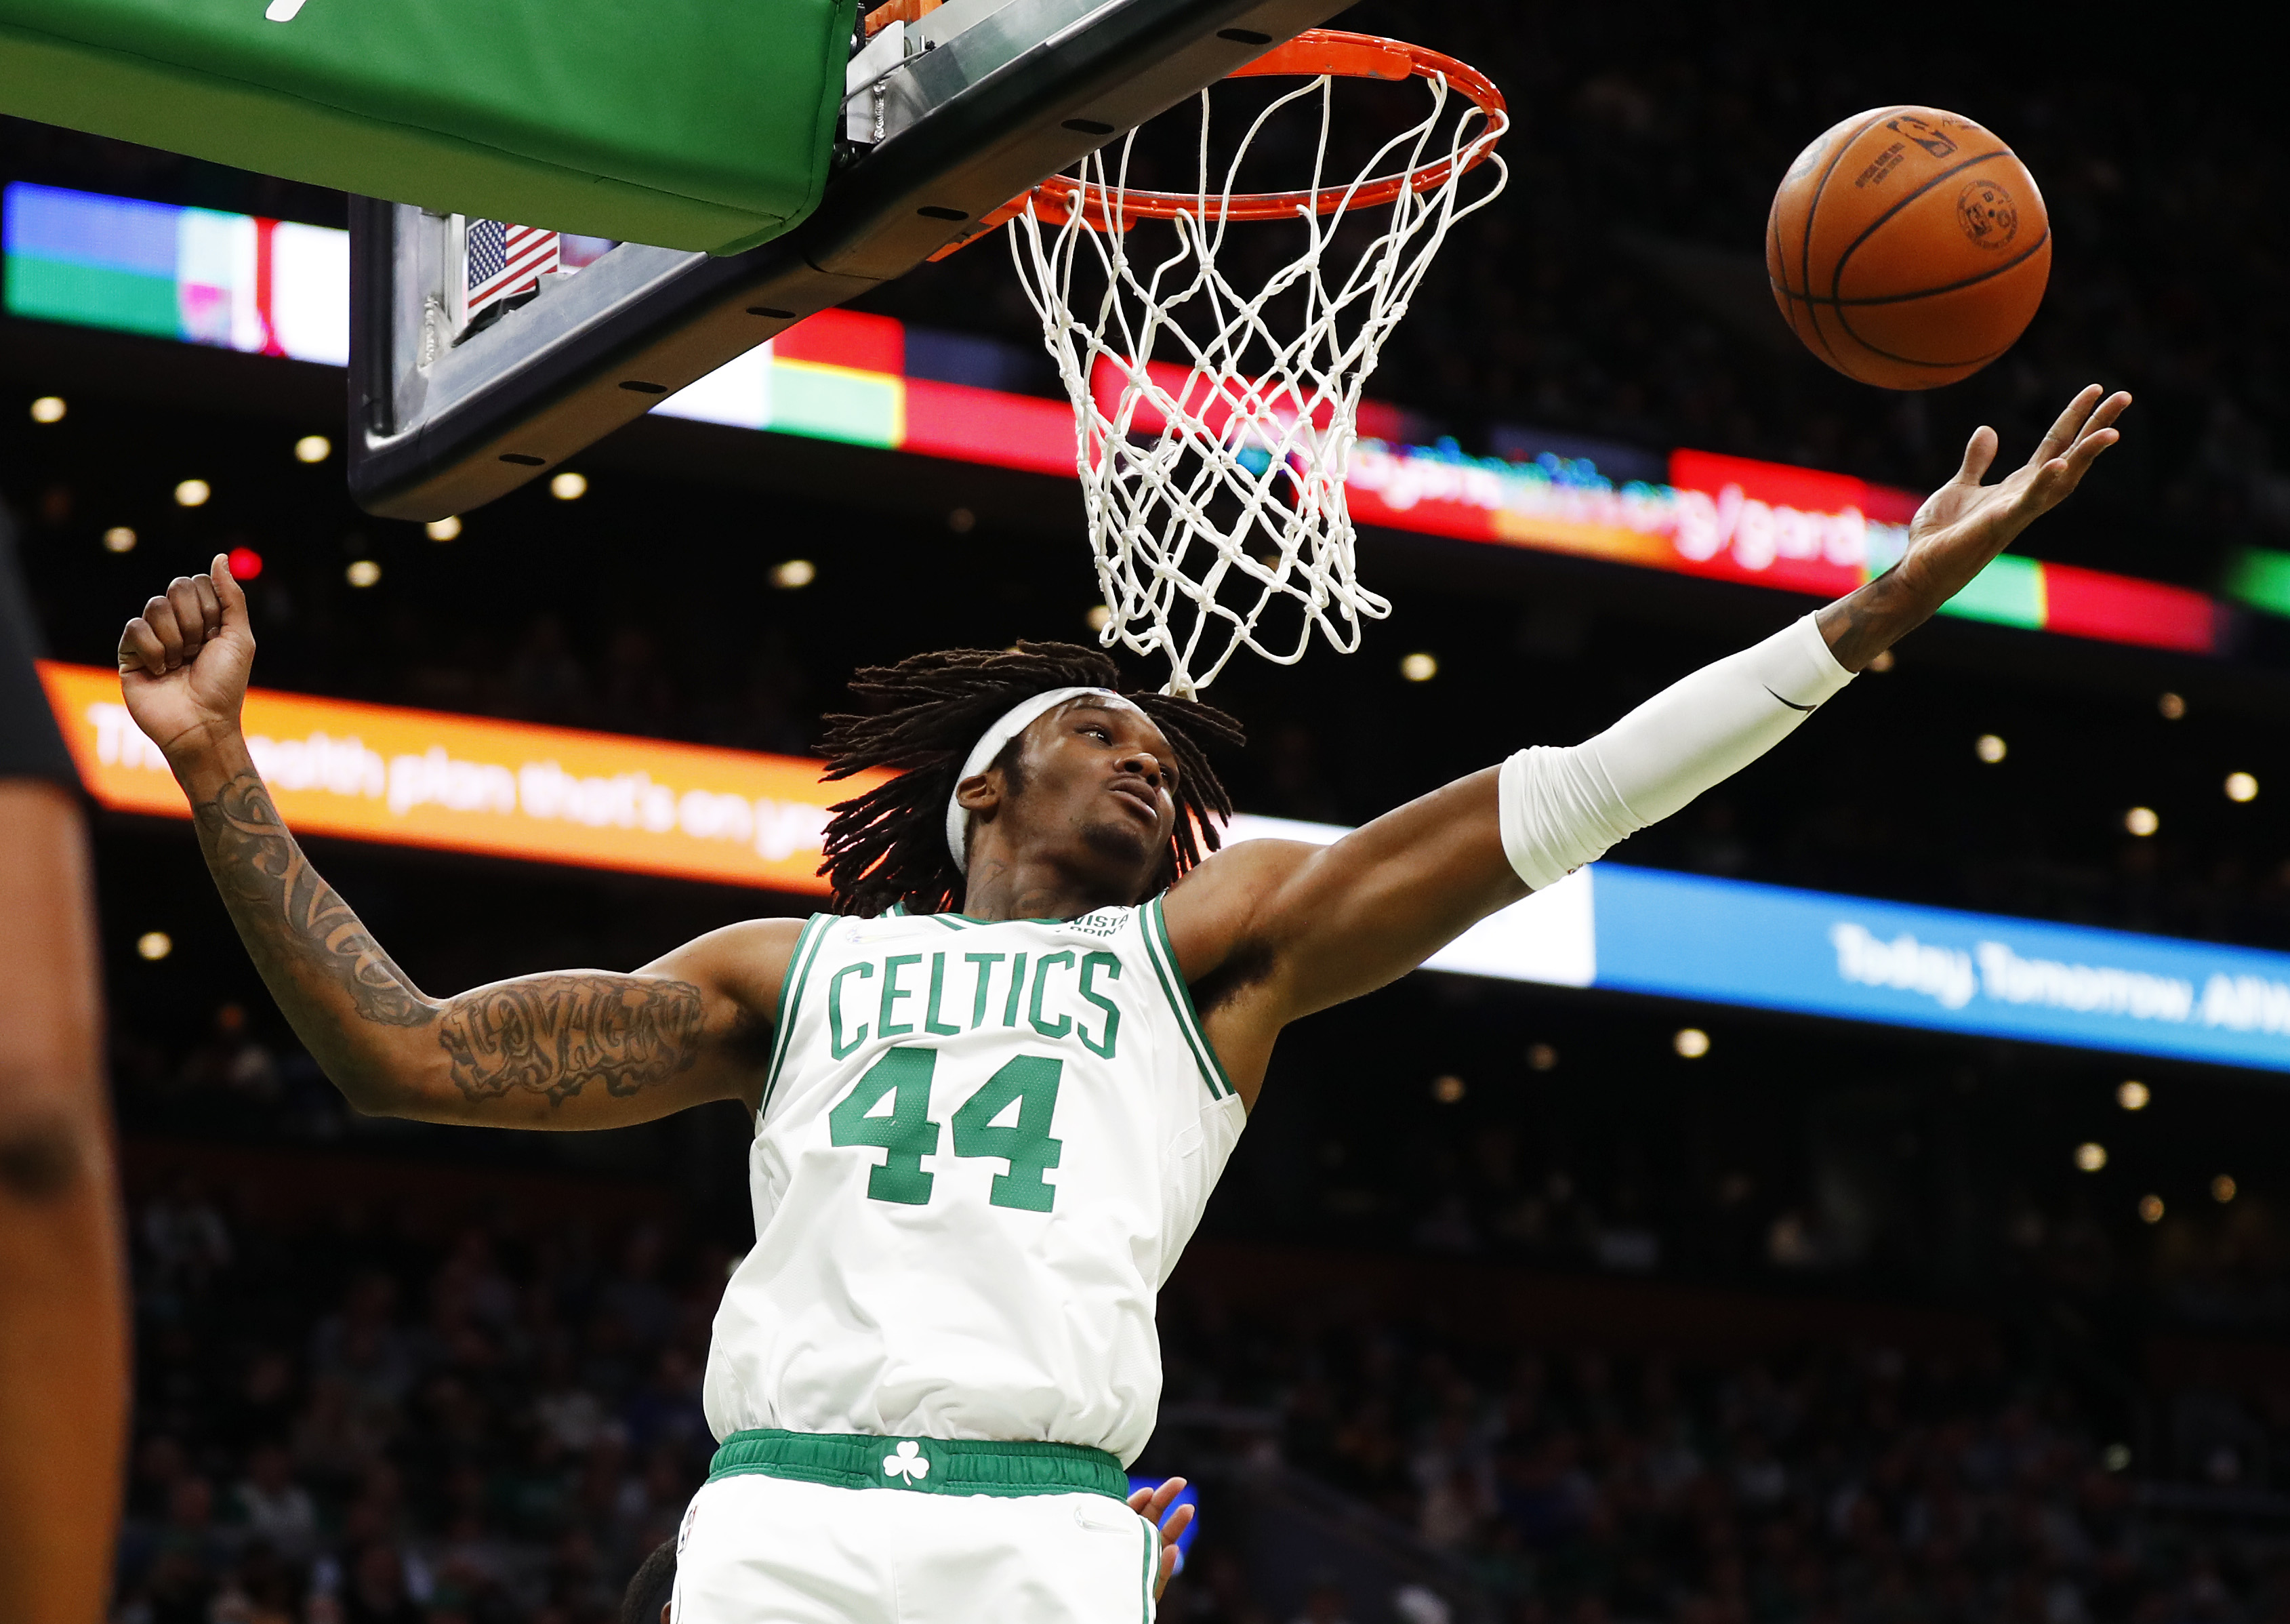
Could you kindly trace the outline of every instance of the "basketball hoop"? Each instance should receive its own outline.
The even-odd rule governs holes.
[[[1110,174],[1102,151],[1010,205],[1013,257],[1077,412],[1077,459],[1098,574],[1109,613],[1099,641],[1170,660],[1168,692],[1189,698],[1208,685],[1242,646],[1281,665],[1301,660],[1316,628],[1339,652],[1358,648],[1365,620],[1387,617],[1389,603],[1359,585],[1344,484],[1364,383],[1452,225],[1497,196],[1506,177],[1497,158],[1493,186],[1464,201],[1462,177],[1488,160],[1509,123],[1501,94],[1477,70],[1437,52],[1359,34],[1311,29],[1231,76],[1302,76],[1311,82],[1278,95],[1251,121],[1219,179],[1211,177],[1209,93],[1201,92],[1196,189],[1177,194],[1129,187],[1135,132],[1124,140]],[[1336,78],[1422,81],[1429,112],[1380,145],[1351,180],[1326,180]],[[1234,189],[1242,163],[1277,115],[1317,96],[1319,126],[1302,189],[1247,193]],[[1301,230],[1301,248],[1251,292],[1236,285],[1218,265],[1232,222],[1281,222]],[[1364,244],[1332,256],[1340,229],[1366,211],[1389,209]],[[1133,228],[1146,220],[1168,223],[1175,242],[1151,257],[1138,252]]]

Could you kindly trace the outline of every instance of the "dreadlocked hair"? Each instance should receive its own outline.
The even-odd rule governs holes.
[[[1216,823],[1230,818],[1233,804],[1199,742],[1237,748],[1245,735],[1234,717],[1204,704],[1124,688],[1115,661],[1096,649],[1068,644],[1021,642],[1010,651],[957,650],[913,656],[893,666],[862,668],[849,684],[867,713],[829,715],[821,747],[829,762],[825,778],[836,781],[873,768],[893,768],[899,776],[831,807],[823,845],[835,911],[872,917],[901,902],[913,913],[949,912],[959,907],[966,884],[947,847],[944,816],[964,759],[992,723],[1024,699],[1061,687],[1099,687],[1120,692],[1157,724],[1176,755],[1178,816],[1157,884],[1169,884],[1221,844]]]

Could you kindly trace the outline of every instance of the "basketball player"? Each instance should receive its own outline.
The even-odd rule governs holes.
[[[129,1396],[125,1274],[101,1040],[103,1023],[91,871],[76,774],[34,668],[34,623],[16,565],[12,519],[0,507],[0,1619],[10,1624],[95,1624],[106,1615],[119,1514]]]
[[[1237,727],[1207,707],[1119,689],[1113,663],[1094,651],[1057,644],[920,656],[853,682],[873,714],[834,718],[825,745],[835,777],[885,766],[897,775],[840,806],[826,842],[833,912],[727,925],[630,974],[584,970],[527,976],[439,999],[414,986],[303,856],[253,768],[238,721],[254,646],[243,594],[219,557],[208,576],[178,580],[128,625],[118,650],[127,704],[182,783],[207,861],[253,959],[304,1043],[357,1109],[433,1122],[572,1130],[636,1124],[706,1100],[738,1099],[751,1111],[756,1244],[725,1288],[703,1394],[720,1450],[681,1527],[675,1596],[677,1624],[1013,1623],[1150,1617],[1157,1563],[1156,1531],[1124,1504],[1124,1470],[1153,1430],[1160,1384],[1154,1303],[1241,1131],[1285,1024],[1402,976],[1474,923],[1578,867],[1758,757],[2070,492],[2110,444],[2129,397],[2090,388],[2068,406],[2026,467],[1983,486],[1998,441],[1982,428],[1956,476],[1921,508],[1896,568],[1754,647],[1690,676],[1579,748],[1528,749],[1397,809],[1327,847],[1258,840],[1217,852],[1213,820],[1230,811],[1199,742],[1237,743]],[[1489,749],[1509,730],[1487,705]]]

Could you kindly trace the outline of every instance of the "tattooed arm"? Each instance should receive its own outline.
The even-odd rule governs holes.
[[[712,1099],[759,1098],[766,1033],[798,922],[758,920],[711,933],[633,974],[582,970],[524,977],[440,1000],[425,995],[388,956],[340,895],[318,874],[284,823],[251,758],[238,724],[253,648],[243,593],[219,556],[208,575],[179,579],[126,627],[120,647],[123,693],[139,724],[161,747],[190,801],[201,848],[244,943],[298,1035],[352,1104],[364,1112],[435,1121],[540,1128],[597,1128],[645,1121]]]

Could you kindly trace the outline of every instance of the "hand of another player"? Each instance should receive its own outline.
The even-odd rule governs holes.
[[[1172,1476],[1154,1490],[1140,1489],[1129,1495],[1127,1504],[1149,1523],[1157,1525],[1163,1544],[1155,1589],[1157,1602],[1183,1564],[1177,1540],[1192,1520],[1196,1508],[1189,1503],[1170,1511],[1171,1503],[1186,1489],[1189,1480]]]
[[[236,731],[255,647],[244,590],[231,575],[226,557],[217,554],[207,574],[177,578],[164,595],[150,598],[142,613],[127,622],[117,647],[123,696],[135,723],[172,758],[177,751],[226,739]]]
[[[2070,495],[2099,456],[2120,437],[2114,422],[2133,402],[2128,392],[2104,396],[2099,385],[2082,389],[2062,412],[2027,463],[1992,485],[1982,484],[1996,458],[1999,441],[1994,428],[1982,425],[1972,436],[1957,475],[1926,500],[1911,521],[1908,550],[1899,567],[1904,582],[1931,602],[1926,612],[1956,593],[2039,516]]]

